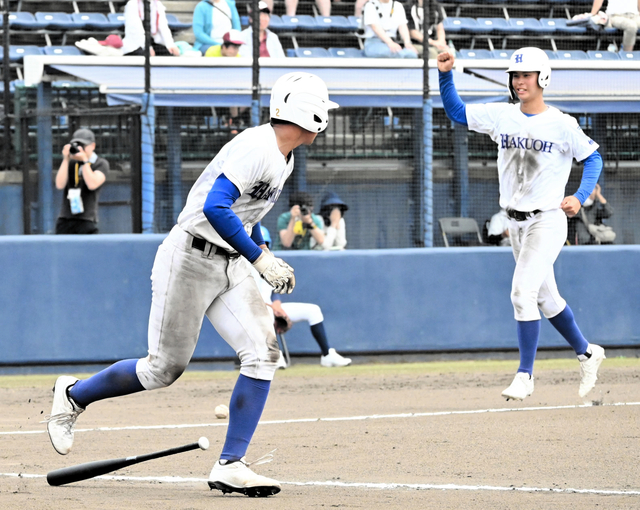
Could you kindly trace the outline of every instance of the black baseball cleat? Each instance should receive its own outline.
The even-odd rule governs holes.
[[[218,489],[224,494],[235,492],[241,493],[249,497],[266,497],[274,495],[281,491],[280,487],[274,486],[239,487],[233,487],[221,482],[213,482],[209,481],[208,484],[211,490]]]
[[[281,487],[278,481],[257,474],[251,470],[243,457],[241,460],[223,464],[218,460],[212,470],[208,482],[208,484],[211,490],[215,489],[219,490],[224,494],[235,492],[243,494],[250,497],[266,497],[274,495],[281,491]]]

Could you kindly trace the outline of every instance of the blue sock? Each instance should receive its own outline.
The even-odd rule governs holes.
[[[103,399],[135,393],[145,389],[140,382],[136,373],[136,369],[137,359],[130,359],[118,362],[85,380],[78,381],[69,391],[69,396],[80,406],[85,407],[91,403]]]
[[[517,321],[517,328],[520,357],[520,365],[517,372],[524,372],[532,375],[534,362],[536,355],[539,337],[541,320],[536,320],[534,321]]]
[[[240,374],[231,397],[228,428],[225,443],[220,458],[235,462],[245,456],[248,447],[259,421],[266,402],[270,387],[270,381],[250,378]]]
[[[327,355],[329,351],[329,346],[325,330],[322,321],[320,323],[310,326],[311,332],[321,349],[323,357]]]
[[[581,355],[587,353],[588,342],[582,334],[575,320],[573,313],[568,304],[561,313],[549,320],[550,322],[555,328],[565,339],[575,351],[577,355]]]

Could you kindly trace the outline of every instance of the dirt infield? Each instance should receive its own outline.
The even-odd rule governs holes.
[[[398,509],[640,509],[640,360],[616,358],[604,361],[599,382],[586,403],[578,398],[578,361],[558,359],[537,362],[535,393],[523,402],[504,402],[499,393],[511,382],[517,361],[442,362],[386,365],[358,365],[344,369],[328,369],[302,364],[277,373],[264,415],[247,456],[250,461],[276,448],[274,462],[256,467],[256,471],[283,481],[283,490],[277,496],[259,500],[207,490],[206,480],[225,439],[226,420],[216,420],[212,409],[218,404],[228,402],[237,372],[188,372],[171,388],[95,403],[79,418],[73,452],[63,457],[54,452],[40,422],[50,410],[53,375],[0,377],[0,474],[0,509],[50,509],[313,509],[317,508]],[[89,461],[135,455],[197,441],[200,436],[209,437],[211,448],[142,463],[101,478],[50,488],[43,476],[51,470]]]

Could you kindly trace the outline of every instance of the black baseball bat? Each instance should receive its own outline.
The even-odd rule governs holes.
[[[47,474],[47,482],[52,486],[58,486],[92,478],[98,476],[135,464],[150,460],[172,455],[198,449],[206,450],[209,446],[209,442],[206,437],[201,437],[198,442],[164,450],[141,455],[115,459],[103,460],[85,463],[52,471]]]

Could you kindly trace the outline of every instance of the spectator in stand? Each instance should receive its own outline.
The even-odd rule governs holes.
[[[331,0],[315,0],[319,15],[322,16],[330,16],[331,10]],[[285,0],[285,5],[286,15],[291,16],[297,15],[296,14],[298,4],[298,0]],[[274,0],[265,0],[270,12],[274,12],[273,11]]]
[[[297,191],[291,194],[289,201],[290,211],[283,213],[278,217],[277,224],[278,234],[274,242],[274,250],[299,250],[322,249],[322,244],[325,239],[323,218],[313,213],[313,199],[309,193],[302,191]]]
[[[150,29],[152,34],[150,52],[151,56],[180,56],[180,51],[173,39],[166,16],[166,7],[158,0],[150,0]],[[129,0],[124,8],[125,26],[125,36],[122,42],[122,55],[144,55],[145,35],[143,22],[144,16],[144,6],[142,0]]]
[[[205,56],[210,47],[222,45],[223,41],[223,36],[231,30],[241,30],[240,18],[236,7],[235,0],[203,0],[196,5],[194,11],[192,25],[193,31],[195,36],[194,49],[199,51]]]
[[[409,32],[406,15],[403,4],[396,0],[370,0],[364,5],[362,17],[365,28],[364,39],[365,39],[364,52],[366,57],[375,58],[417,58],[418,52],[412,43]],[[404,44],[404,48],[394,40],[399,34]]]
[[[240,32],[232,29],[223,36],[223,41],[221,45],[211,46],[207,51],[205,55],[207,57],[240,57],[240,48],[244,43]]]
[[[603,225],[603,220],[611,217],[614,212],[612,207],[602,194],[601,188],[600,184],[596,184],[595,189],[583,204],[579,214],[569,219],[568,236],[569,244],[584,245],[599,244],[599,242],[592,234],[589,230],[589,225]],[[611,244],[611,242],[605,242],[604,244]]]
[[[445,16],[443,8],[437,1],[433,0],[430,5],[432,9],[429,16],[429,20],[430,26],[428,32],[429,36],[428,43],[429,47],[428,58],[435,59],[439,53],[449,50],[446,40],[443,20]],[[409,30],[412,41],[416,43],[414,46],[417,50],[420,57],[423,55],[423,18],[423,0],[413,0],[410,12],[411,19],[409,23],[410,30]]]
[[[344,218],[344,214],[349,208],[347,204],[341,200],[335,192],[329,192],[322,198],[320,209],[320,215],[323,219],[324,225],[323,229],[325,237],[321,247],[325,250],[343,250],[347,244],[346,233],[346,226]]]
[[[259,1],[260,21],[259,33],[260,47],[260,57],[285,58],[285,54],[279,39],[277,35],[268,29],[271,17],[271,10],[265,1]],[[240,49],[240,56],[252,58],[253,54],[253,32],[251,26],[241,32],[241,36],[244,44]],[[249,9],[249,20],[251,24],[251,9]]]
[[[623,31],[623,40],[622,47],[624,51],[633,51],[636,39],[637,33],[640,29],[640,0],[608,0],[606,12],[609,18],[608,26],[614,27]],[[602,6],[604,0],[594,0],[591,11],[592,16],[596,15]]]

